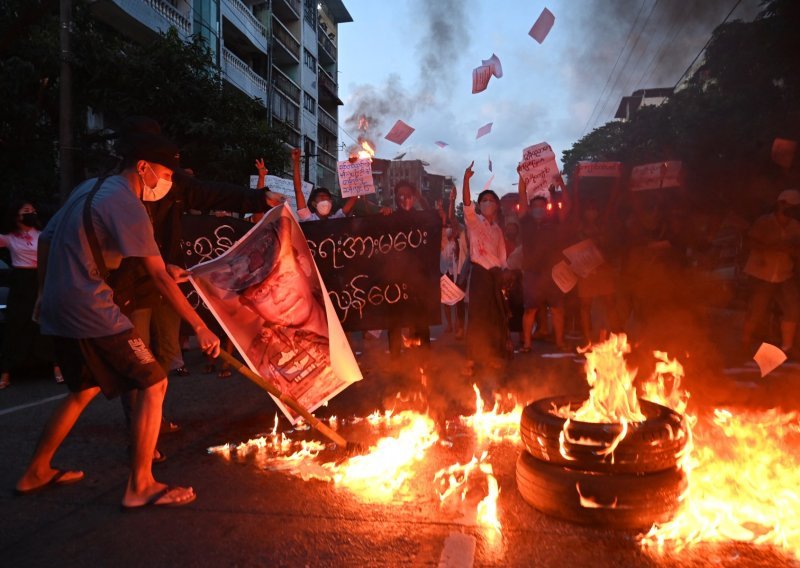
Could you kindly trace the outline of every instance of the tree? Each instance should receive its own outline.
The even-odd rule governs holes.
[[[81,160],[75,169],[89,175],[107,169],[114,161],[110,155],[109,132],[88,132],[86,127],[88,111],[102,115],[107,124],[115,126],[127,115],[149,116],[159,121],[164,131],[182,147],[182,165],[192,168],[199,177],[244,183],[253,168],[255,158],[263,157],[269,169],[277,173],[287,169],[288,157],[280,142],[284,132],[268,127],[268,110],[260,103],[224,85],[207,46],[199,36],[185,43],[174,29],[144,45],[125,39],[92,16],[89,3],[77,1],[74,12],[75,31],[73,42],[74,66],[75,138]],[[57,186],[58,92],[58,18],[52,2],[26,2],[22,0],[0,0],[0,9],[10,17],[0,24],[0,37],[13,36],[12,40],[0,44],[0,173],[5,181],[7,195],[32,194],[40,199],[52,199]]]

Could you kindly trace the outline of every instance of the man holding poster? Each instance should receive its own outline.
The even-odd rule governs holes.
[[[219,258],[197,266],[192,272],[192,281],[204,300],[233,341],[251,369],[300,402],[304,408],[313,411],[351,383],[361,379],[361,375],[309,251],[305,237],[289,211],[282,206],[273,210],[241,240]],[[278,403],[292,423],[298,418]]]

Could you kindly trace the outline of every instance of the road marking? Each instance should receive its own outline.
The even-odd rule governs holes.
[[[451,533],[445,541],[444,547],[439,559],[438,568],[472,568],[474,561],[474,557],[476,545],[476,541],[474,537],[463,533]]]
[[[69,395],[67,394],[61,394],[37,401],[20,405],[6,409],[0,411],[0,416],[11,413],[31,407],[36,406],[57,400],[65,398]]]

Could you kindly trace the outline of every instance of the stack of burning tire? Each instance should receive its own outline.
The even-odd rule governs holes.
[[[583,403],[570,397],[561,396],[539,400],[525,407],[521,420],[520,433],[525,446],[517,462],[517,484],[522,497],[535,508],[546,514],[574,522],[623,529],[642,529],[670,519],[675,512],[687,487],[686,475],[677,464],[686,450],[690,435],[683,417],[666,407],[639,398],[639,404],[646,421],[627,423],[592,423],[569,420],[563,417]]]

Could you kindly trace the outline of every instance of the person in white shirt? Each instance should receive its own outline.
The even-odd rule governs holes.
[[[464,172],[463,188],[464,215],[470,249],[471,271],[469,282],[469,300],[467,320],[466,342],[467,364],[463,374],[473,375],[476,362],[495,368],[502,368],[508,336],[507,310],[502,291],[502,271],[506,266],[506,255],[503,231],[498,223],[500,208],[498,195],[490,190],[481,191],[478,198],[479,212],[471,201],[469,179],[474,175],[472,162]]]
[[[0,235],[0,247],[8,248],[11,258],[12,270],[9,279],[9,290],[7,299],[6,320],[0,362],[0,390],[10,386],[10,373],[12,369],[24,363],[30,355],[35,354],[51,363],[53,359],[53,347],[50,338],[40,335],[38,324],[32,320],[32,315],[38,286],[37,267],[37,256],[40,224],[35,206],[31,202],[19,200],[11,205],[8,225],[8,229],[15,228],[12,232]],[[54,377],[57,383],[62,383],[63,379],[60,368],[54,364]]]
[[[295,194],[297,205],[297,214],[301,223],[312,221],[343,218],[349,215],[356,203],[357,197],[353,196],[346,200],[341,209],[333,213],[333,198],[329,189],[322,187],[316,187],[310,192],[307,205],[302,189],[302,182],[300,174],[300,167],[301,149],[293,148],[291,155],[293,165]]]

